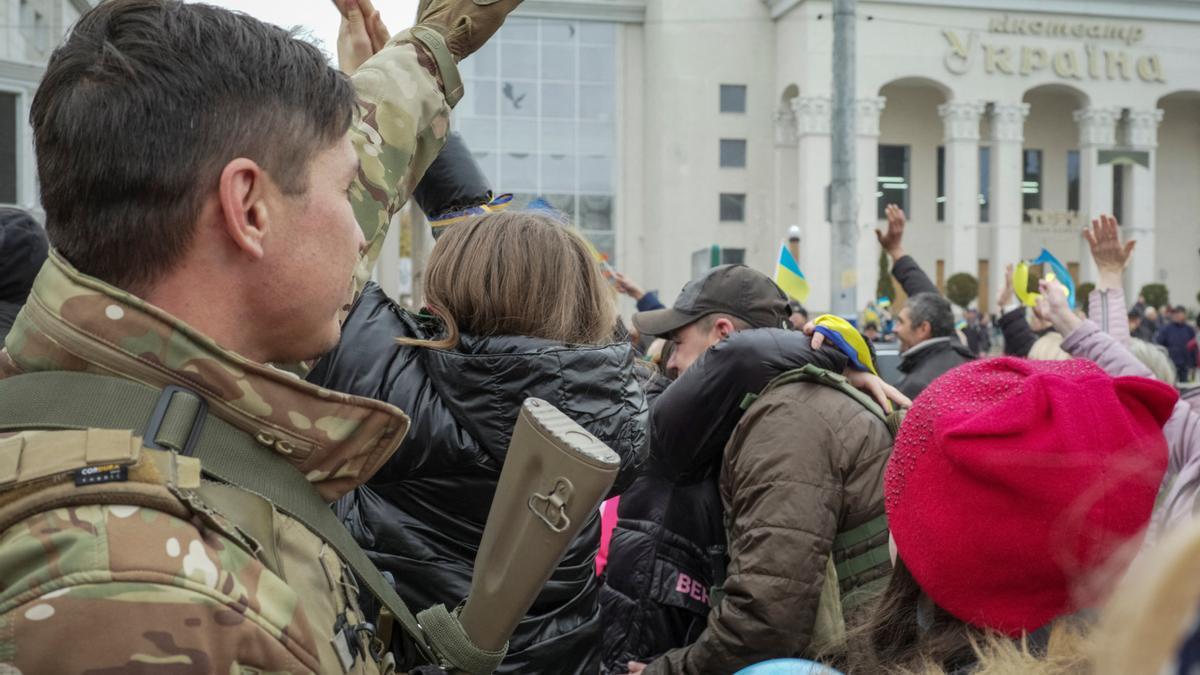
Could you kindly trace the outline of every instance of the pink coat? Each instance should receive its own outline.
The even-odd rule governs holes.
[[[1191,518],[1195,501],[1200,488],[1200,414],[1185,402],[1179,401],[1164,428],[1169,450],[1169,461],[1164,489],[1168,491],[1156,508],[1149,539],[1156,539],[1164,529],[1170,529]],[[1107,334],[1092,320],[1086,321],[1063,341],[1062,348],[1074,356],[1092,360],[1113,376],[1138,376],[1152,378],[1154,374],[1122,345],[1130,340],[1123,295],[1120,291],[1108,291],[1102,299],[1100,291],[1093,291],[1090,302],[1090,314],[1093,319],[1101,318],[1097,311],[1105,311],[1109,314],[1108,326],[1116,335]]]

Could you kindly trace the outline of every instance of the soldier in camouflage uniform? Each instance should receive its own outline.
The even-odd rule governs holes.
[[[319,52],[278,29],[224,10],[166,0],[110,0],[84,16],[50,63],[32,114],[48,229],[54,248],[0,355],[0,379],[53,370],[113,375],[157,388],[178,384],[203,395],[212,414],[281,455],[330,502],[362,483],[394,453],[409,425],[405,413],[387,404],[320,389],[266,364],[315,357],[336,342],[337,316],[347,302],[349,276],[364,279],[394,215],[445,141],[450,109],[462,93],[455,62],[483,44],[520,0],[478,5],[471,0],[426,1],[416,31],[398,34],[356,72],[349,97],[344,75],[329,70]],[[356,603],[357,585],[341,558],[311,530],[257,495],[207,480],[197,459],[145,447],[131,431],[29,429],[0,436],[0,672],[48,673],[380,672],[379,659],[370,657],[371,632]],[[307,259],[316,280],[344,275],[336,290],[293,283],[281,289],[312,322],[279,327],[288,316],[265,305],[247,308],[228,322],[261,264],[296,275],[283,256],[313,251],[313,231],[283,220],[289,215],[330,231],[316,243],[326,259]],[[105,132],[137,120],[111,113],[130,99],[144,103],[146,144],[154,147],[156,133],[195,132],[168,171],[120,171],[114,166],[68,166],[100,156],[125,161]],[[285,132],[260,129],[270,143],[287,145],[287,134],[300,137],[300,189],[287,190],[286,168],[267,160],[274,149],[247,143],[224,156],[205,155],[204,124],[237,126],[240,113],[279,123]],[[258,107],[221,108],[241,92],[214,103],[197,85],[170,78],[173,69],[193,66],[248,90],[303,80],[310,98],[278,96]],[[170,213],[184,213],[182,245],[172,252],[146,231],[170,239]],[[97,204],[128,217],[80,224],[80,205]],[[69,110],[90,95],[94,112],[70,128]],[[312,123],[324,105],[335,120],[333,133]],[[187,284],[199,278],[218,288],[206,294]],[[352,236],[331,220],[360,224]],[[157,230],[135,230],[135,213]],[[89,193],[108,179],[112,195]],[[71,193],[73,175],[92,182]],[[165,86],[171,96],[153,96],[153,88]]]

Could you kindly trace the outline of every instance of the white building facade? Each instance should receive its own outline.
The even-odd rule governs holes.
[[[856,282],[858,307],[875,298],[880,251],[873,234],[886,203],[897,202],[910,214],[905,246],[936,281],[966,271],[980,279],[980,305],[987,309],[1008,263],[1035,257],[1043,246],[1074,270],[1077,283],[1094,281],[1081,226],[1099,213],[1115,213],[1138,244],[1128,277],[1131,291],[1153,281],[1167,284],[1173,302],[1195,306],[1200,288],[1200,2],[1177,0],[916,0],[859,3],[857,23],[857,119],[858,264],[854,270],[833,269],[825,193],[830,180],[831,4],[828,0],[528,0],[488,53],[463,63],[469,90],[454,120],[500,190],[541,197],[568,212],[619,268],[670,299],[719,246],[721,261],[743,261],[770,274],[789,225],[802,228],[801,264],[813,290],[808,305],[825,310],[835,284]]]
[[[32,135],[28,120],[29,109],[50,55],[72,24],[99,0],[0,0],[0,204],[40,211]]]

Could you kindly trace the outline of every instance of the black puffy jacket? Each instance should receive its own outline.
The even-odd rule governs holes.
[[[710,606],[710,589],[724,573],[726,545],[722,503],[717,482],[723,451],[743,412],[740,406],[746,394],[758,393],[777,375],[810,364],[840,373],[848,359],[830,346],[814,352],[802,333],[773,329],[740,331],[707,350],[685,373],[658,394],[653,381],[646,389],[651,398],[651,452],[642,474],[622,496],[611,542],[600,603],[604,626],[603,673],[624,673],[628,660],[648,662],[667,651],[692,643],[705,630]]]
[[[341,343],[310,372],[309,380],[332,389],[388,401],[411,415],[413,425],[398,451],[377,474],[338,505],[344,521],[381,571],[392,574],[399,594],[415,611],[441,602],[452,609],[468,595],[473,565],[521,402],[529,396],[544,399],[587,428],[621,456],[623,468],[615,492],[632,479],[638,455],[644,445],[647,410],[629,344],[579,348],[532,337],[463,337],[460,345],[451,351],[396,345],[394,337],[436,338],[443,331],[440,321],[401,310],[374,285],[369,285],[347,319]],[[599,544],[599,513],[590,518],[511,639],[509,653],[498,673],[597,673],[601,631],[594,560]]]

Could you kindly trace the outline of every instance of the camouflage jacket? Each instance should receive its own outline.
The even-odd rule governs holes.
[[[236,489],[232,504],[262,503],[268,541],[256,541],[237,520],[246,518],[242,508],[224,508],[204,496],[196,460],[146,449],[128,432],[44,431],[0,435],[0,574],[0,669],[27,673],[214,672],[345,673],[333,644],[335,622],[361,623],[355,580],[338,557],[309,530],[253,494]],[[282,454],[331,502],[366,480],[393,454],[407,430],[409,418],[389,404],[325,390],[228,351],[179,320],[129,294],[80,273],[55,254],[43,268],[0,356],[0,379],[37,371],[69,370],[119,376],[157,387],[179,383],[205,396],[211,412]],[[447,132],[449,109],[428,59],[401,34],[354,76],[361,106],[352,133],[364,168],[351,198],[371,246],[359,271],[364,279],[386,233],[387,224],[439,150]],[[78,488],[68,472],[98,456],[120,459],[130,467],[127,482]],[[126,501],[78,499],[79,491],[117,489]],[[75,496],[75,506],[37,509],[51,494]],[[358,658],[348,672],[379,672],[371,658]]]

